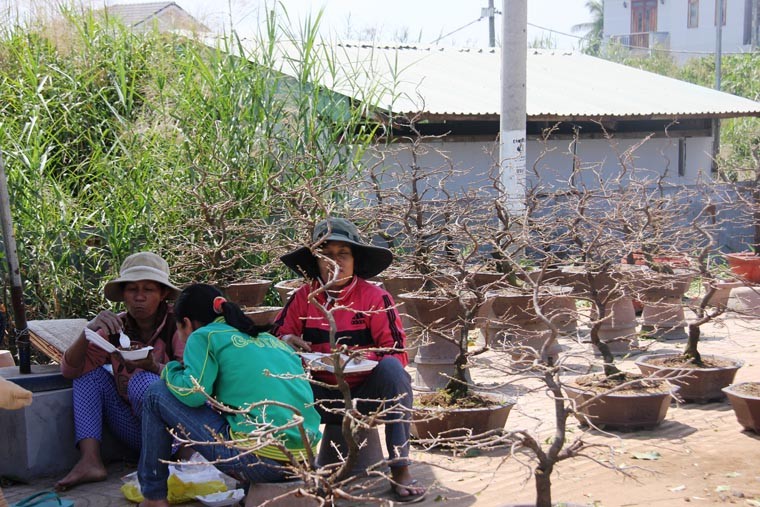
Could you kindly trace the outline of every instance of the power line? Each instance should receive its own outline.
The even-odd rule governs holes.
[[[441,36],[434,40],[430,42],[430,44],[434,44],[447,37],[463,29],[468,27],[477,22],[480,21],[486,17],[481,16],[477,19],[470,22],[444,35]]]

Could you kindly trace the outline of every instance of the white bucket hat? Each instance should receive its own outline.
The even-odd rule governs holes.
[[[151,252],[141,252],[130,255],[126,258],[121,265],[119,278],[109,281],[104,288],[104,295],[109,301],[120,302],[124,301],[123,294],[123,287],[125,283],[141,281],[147,280],[154,281],[163,285],[169,289],[169,294],[166,299],[175,299],[181,291],[169,281],[169,269],[168,264],[163,258],[156,254]]]

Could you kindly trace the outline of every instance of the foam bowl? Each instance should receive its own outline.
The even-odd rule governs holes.
[[[196,499],[205,505],[211,507],[222,507],[234,505],[244,498],[244,489],[236,489],[228,491],[215,493],[196,497]]]
[[[153,348],[152,346],[148,346],[142,348],[128,351],[117,349],[124,359],[132,361],[144,359],[148,356],[148,354]]]

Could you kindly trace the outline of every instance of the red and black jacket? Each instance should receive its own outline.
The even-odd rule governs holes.
[[[378,360],[385,356],[390,355],[397,358],[405,367],[408,363],[407,353],[402,350],[406,345],[406,337],[399,315],[392,298],[387,291],[354,275],[352,282],[342,289],[338,298],[328,300],[327,295],[323,292],[317,295],[317,300],[328,309],[339,307],[333,313],[337,328],[336,340],[339,345],[344,344],[353,349],[381,348],[399,350],[399,352],[390,351],[371,351],[366,355],[370,359]],[[295,335],[310,343],[313,352],[330,352],[329,333],[329,324],[316,306],[308,304],[308,295],[319,288],[319,281],[315,281],[299,288],[292,296],[278,315],[274,323],[273,332],[278,338],[288,334]],[[332,373],[321,371],[313,371],[314,378],[326,383],[335,384],[336,380]],[[361,383],[370,374],[366,372],[346,376],[347,381],[352,387]]]

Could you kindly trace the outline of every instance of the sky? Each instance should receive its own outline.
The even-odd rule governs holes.
[[[282,0],[282,5],[293,22],[301,21],[310,14],[315,15],[323,7],[323,17],[320,24],[323,36],[345,39],[366,39],[368,34],[376,33],[376,39],[385,42],[403,41],[427,45],[436,41],[440,45],[460,47],[488,47],[488,18],[481,19],[481,9],[488,8],[488,0]],[[590,21],[590,15],[585,6],[586,0],[526,0],[528,4],[528,44],[538,40],[550,40],[552,46],[561,49],[577,49],[580,33],[572,33],[573,25]],[[177,4],[213,29],[229,29],[231,23],[242,36],[254,31],[268,8],[274,3],[270,0],[174,0]],[[0,0],[0,9],[24,9],[32,5],[55,5],[57,0]],[[496,38],[499,45],[501,16],[497,14],[495,28]],[[130,3],[141,3],[140,0],[106,0],[107,4]],[[502,0],[493,0],[496,11],[502,10]],[[104,0],[91,0],[94,6],[103,6]]]

